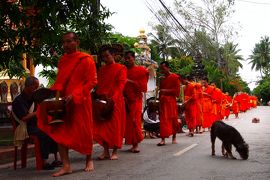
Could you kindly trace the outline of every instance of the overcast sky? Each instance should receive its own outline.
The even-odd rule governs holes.
[[[239,21],[241,28],[236,30],[239,32],[239,36],[233,41],[239,44],[239,49],[241,49],[241,55],[246,59],[251,54],[255,44],[259,42],[262,36],[270,36],[270,24],[269,20],[270,16],[270,0],[235,0],[235,13],[233,17],[235,21]],[[149,26],[149,22],[153,21],[154,17],[148,9],[146,5],[145,0],[101,0],[101,3],[110,9],[110,11],[115,12],[107,21],[115,27],[114,31],[122,33],[123,35],[132,36],[137,36],[140,29],[145,29],[147,34],[151,31],[151,27]],[[252,71],[250,66],[247,62],[243,62],[244,68],[240,72],[241,77],[247,82],[251,82],[256,80],[259,73]],[[163,0],[167,5],[171,4],[174,0]],[[256,84],[250,83],[249,86],[252,90]],[[157,3],[159,3],[158,0],[151,0]]]

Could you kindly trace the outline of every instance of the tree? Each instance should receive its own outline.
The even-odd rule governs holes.
[[[155,32],[156,30],[156,35],[152,33],[148,33],[150,34],[148,35],[154,39],[151,39],[151,44],[156,48],[159,53],[159,55],[162,59],[166,61],[170,56],[172,54],[172,50],[176,50],[175,48],[176,40],[172,38],[172,37],[169,32],[169,27],[167,26],[163,26],[159,24],[154,27]]]
[[[209,59],[215,60],[217,67],[221,69],[223,64],[221,56],[220,49],[225,42],[229,41],[236,32],[234,31],[236,26],[232,27],[229,23],[230,18],[233,12],[233,7],[234,1],[230,0],[206,0],[196,1],[196,5],[193,0],[174,0],[174,9],[170,10],[165,4],[162,0],[159,0],[163,8],[160,10],[156,10],[148,3],[149,8],[154,14],[157,18],[160,24],[165,27],[169,27],[170,31],[173,35],[173,38],[177,39],[181,43],[179,47],[183,47],[190,52],[188,53],[194,55],[198,51],[202,52],[206,49],[199,49],[210,45],[212,53],[210,54],[214,57],[202,57]],[[200,43],[205,43],[205,45],[201,45]]]
[[[108,39],[111,44],[115,43],[119,43],[119,44],[123,45],[124,49],[125,50],[129,50],[138,51],[134,48],[134,44],[138,41],[138,38],[134,37],[125,36],[120,33],[112,33],[109,37],[109,39]]]
[[[0,53],[1,59],[0,66],[0,70],[8,70],[10,77],[15,75],[24,70],[21,64],[21,58],[23,53],[26,53],[28,57],[32,58],[35,64],[42,64],[46,67],[47,66],[55,67],[58,59],[53,54],[62,55],[61,44],[61,36],[63,32],[70,31],[74,31],[78,33],[81,39],[81,48],[94,54],[97,52],[97,49],[104,40],[106,40],[108,34],[107,31],[110,30],[111,26],[103,21],[112,14],[104,7],[100,5],[99,0],[83,0],[79,1],[73,0],[53,0],[49,1],[31,0],[8,0],[0,2]],[[16,65],[17,69],[13,69],[14,65]]]
[[[266,78],[265,78],[258,82],[260,84],[253,90],[253,94],[258,97],[258,99],[262,101],[263,105],[267,105],[267,104],[270,100],[270,78],[268,77]]]
[[[231,38],[233,34],[232,28],[228,23],[232,13],[234,12],[232,8],[233,6],[232,1],[222,0],[203,0],[195,5],[192,1],[179,1],[175,1],[176,12],[182,17],[185,24],[184,25],[189,31],[190,34],[194,34],[198,31],[206,32],[211,39],[212,45],[214,47],[216,55],[215,56],[216,62],[219,68],[222,68],[222,64],[223,64],[220,52],[219,50],[222,45]]]
[[[157,62],[158,63],[160,63],[162,61],[159,55],[159,53],[157,47],[150,43],[149,46],[149,47],[151,50],[151,59]]]
[[[266,37],[262,37],[259,43],[256,43],[251,55],[249,57],[250,62],[248,62],[252,65],[251,68],[256,70],[259,71],[260,71],[262,80],[264,76],[269,77],[270,75],[270,44],[269,37],[265,36]]]
[[[191,56],[180,56],[180,57],[172,59],[169,60],[170,66],[170,71],[171,71],[177,74],[186,76],[191,73],[192,69],[192,65],[194,64]]]
[[[233,76],[238,72],[239,68],[242,68],[242,65],[240,61],[244,59],[243,58],[242,55],[239,55],[240,49],[237,49],[238,44],[234,44],[231,42],[227,42],[222,49],[222,56],[224,64],[224,68],[225,74],[229,76]]]

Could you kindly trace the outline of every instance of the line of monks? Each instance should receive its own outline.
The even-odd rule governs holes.
[[[53,174],[53,176],[60,176],[72,173],[69,157],[68,150],[73,149],[81,153],[86,155],[86,165],[84,170],[87,172],[94,169],[92,158],[93,141],[95,141],[103,147],[103,152],[98,157],[99,160],[118,160],[118,155],[117,150],[122,148],[123,140],[125,138],[125,143],[132,146],[128,151],[135,153],[141,152],[138,146],[143,139],[141,119],[143,94],[147,91],[147,85],[149,73],[145,67],[135,65],[135,54],[131,51],[126,52],[124,58],[125,65],[117,63],[115,50],[110,47],[101,48],[99,54],[104,65],[98,68],[96,73],[96,66],[91,55],[76,50],[79,44],[78,38],[74,32],[69,32],[63,35],[63,46],[65,53],[61,58],[58,65],[58,72],[55,84],[50,89],[59,91],[67,103],[66,108],[65,122],[57,125],[51,125],[47,124],[49,116],[39,108],[37,112],[38,122],[38,127],[58,143],[58,149],[64,165],[60,170]],[[177,99],[180,93],[180,82],[185,85],[184,96],[185,94],[185,116],[190,133],[191,137],[196,126],[201,126],[208,129],[214,121],[219,120],[228,115],[228,109],[231,103],[235,115],[240,111],[246,111],[251,105],[246,99],[246,94],[242,93],[234,97],[232,101],[215,86],[207,85],[205,80],[201,84],[188,81],[174,73],[170,72],[169,63],[166,61],[160,64],[160,70],[163,76],[160,78],[159,93],[159,108],[160,130],[161,142],[156,145],[161,146],[165,145],[165,138],[172,136],[172,144],[176,144],[176,134],[179,127],[178,116]],[[92,107],[92,101],[90,93],[94,88],[97,97],[104,97],[112,99],[114,103],[112,115],[105,121],[99,121],[93,117]]]
[[[197,82],[189,81],[186,79],[181,80],[185,86],[184,89],[184,95],[185,117],[189,131],[189,136],[193,136],[195,130],[198,131],[203,132],[205,128],[210,129],[213,122],[224,119],[228,119],[231,112],[231,110],[237,119],[239,112],[245,112],[249,109],[257,106],[257,97],[249,95],[243,92],[239,92],[234,95],[233,98],[227,93],[222,92],[222,90],[216,87],[215,83],[208,84],[207,79]]]

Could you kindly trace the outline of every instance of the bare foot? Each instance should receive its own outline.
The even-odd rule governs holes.
[[[73,171],[69,168],[66,168],[64,167],[62,168],[57,172],[51,175],[54,177],[62,176],[67,174],[71,174],[72,172]]]
[[[84,170],[85,172],[89,172],[94,170],[93,160],[91,160],[87,162],[86,165],[85,169]]]
[[[177,144],[177,143],[176,139],[173,139],[172,142],[172,144]]]
[[[201,134],[206,131],[203,130],[200,130],[199,133]]]
[[[110,160],[118,160],[118,158],[117,154],[114,154],[114,152],[110,158]]]

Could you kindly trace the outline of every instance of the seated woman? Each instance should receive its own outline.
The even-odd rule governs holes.
[[[26,122],[27,131],[29,135],[33,135],[37,136],[40,142],[41,154],[43,161],[43,169],[46,170],[51,170],[55,168],[56,167],[62,166],[62,162],[58,161],[57,151],[58,151],[57,145],[55,141],[52,139],[50,137],[37,127],[37,122],[36,113],[35,109],[33,96],[34,92],[38,89],[39,85],[39,81],[36,77],[32,76],[28,76],[25,81],[24,88],[22,92],[17,96],[16,97],[12,103],[12,108],[13,116],[18,124],[21,121]],[[48,163],[49,153],[54,153],[55,160],[52,163]]]
[[[154,98],[149,98],[147,101],[146,107],[145,107],[143,112],[144,130],[147,132],[149,132],[150,139],[151,138],[159,137],[160,127],[159,115],[158,111],[158,107],[156,106]]]

